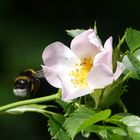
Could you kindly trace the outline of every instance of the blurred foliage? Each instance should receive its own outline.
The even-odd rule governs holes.
[[[0,2],[0,60],[0,66],[1,64],[0,73],[0,77],[1,75],[0,82],[0,106],[8,103],[13,102],[18,100],[14,95],[12,91],[13,82],[14,78],[18,75],[18,73],[28,68],[32,68],[36,70],[40,69],[42,63],[43,65],[42,58],[42,52],[45,47],[50,43],[54,41],[62,35],[59,35],[57,30],[50,28],[50,25],[39,21],[32,21],[28,19],[22,19],[22,17],[18,18],[11,17],[15,12],[11,10],[15,6],[14,2],[6,0],[5,2],[4,0]],[[19,139],[23,140],[28,139],[32,140],[47,139],[49,140],[49,136],[47,136],[47,120],[42,116],[37,114],[31,113],[32,114],[27,114],[19,116],[11,116],[5,115],[1,116],[0,120],[1,140],[5,140],[14,139],[14,140]]]

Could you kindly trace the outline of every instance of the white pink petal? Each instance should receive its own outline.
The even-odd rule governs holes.
[[[102,47],[99,40],[98,41],[95,37],[96,32],[92,29],[90,29],[86,31],[75,37],[72,41],[70,47],[71,45],[71,50],[75,53],[77,57],[81,60],[84,58],[86,58],[92,56],[94,58],[95,55],[100,52]]]
[[[60,42],[55,42],[46,47],[42,55],[43,60],[45,65],[41,67],[43,67],[44,74],[48,82],[53,86],[62,89],[62,100],[68,101],[81,96],[91,93],[94,89],[103,88],[112,83],[113,81],[118,79],[118,78],[122,73],[124,69],[124,64],[120,63],[122,62],[117,62],[117,67],[115,73],[113,73],[112,66],[112,37],[111,37],[105,42],[104,47],[102,45],[100,40],[93,29],[89,29],[74,38],[71,43],[71,49],[66,46],[62,43]]]

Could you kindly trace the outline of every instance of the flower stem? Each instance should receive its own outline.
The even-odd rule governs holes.
[[[60,92],[57,93],[49,96],[48,96],[36,98],[34,99],[30,99],[16,102],[5,105],[0,107],[0,112],[6,111],[6,110],[14,108],[19,106],[31,104],[42,103],[43,102],[50,101],[58,99],[60,99]]]
[[[120,48],[123,43],[125,39],[126,33],[125,33],[119,42],[119,45],[118,43],[117,47],[119,50]]]
[[[126,106],[125,106],[121,100],[119,102],[124,112],[124,113],[128,113]]]
[[[124,81],[122,82],[124,82],[129,79],[132,74],[131,70],[130,72],[129,72],[124,76],[122,80]]]

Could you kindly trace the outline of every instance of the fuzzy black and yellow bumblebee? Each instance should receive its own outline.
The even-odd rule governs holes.
[[[23,99],[26,98],[24,99],[30,98],[31,94],[36,93],[37,89],[38,90],[40,86],[40,78],[44,77],[42,70],[36,71],[35,71],[32,69],[29,69],[25,70],[22,72],[15,78],[13,86],[13,93],[18,97]]]

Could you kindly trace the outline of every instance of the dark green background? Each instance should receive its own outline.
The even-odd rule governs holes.
[[[80,28],[87,29],[93,26],[95,19],[97,22],[98,32],[103,42],[110,36],[113,36],[114,40],[114,44],[117,44],[118,37],[123,35],[127,27],[132,27],[136,29],[140,30],[140,19],[139,8],[140,2],[135,0],[131,1],[127,0],[121,1],[123,0],[97,1],[93,0],[91,1],[87,0],[83,1],[78,0],[64,1],[32,0],[1,0],[0,3],[0,105],[2,105],[16,101],[17,99],[12,92],[12,85],[14,77],[21,71],[27,68],[40,69],[40,65],[42,64],[42,52],[45,47],[49,44],[55,41],[60,41],[69,46],[72,37],[67,36],[65,32],[66,29],[71,29]],[[34,113],[26,113],[26,114],[17,116],[11,115],[4,115],[0,116],[0,140],[14,140],[18,139],[23,140],[45,140],[50,139],[47,132],[47,119],[41,115]],[[123,96],[124,103],[128,109],[128,111],[134,114],[140,115],[139,106],[140,106],[139,81],[130,80],[129,82],[128,93]]]

